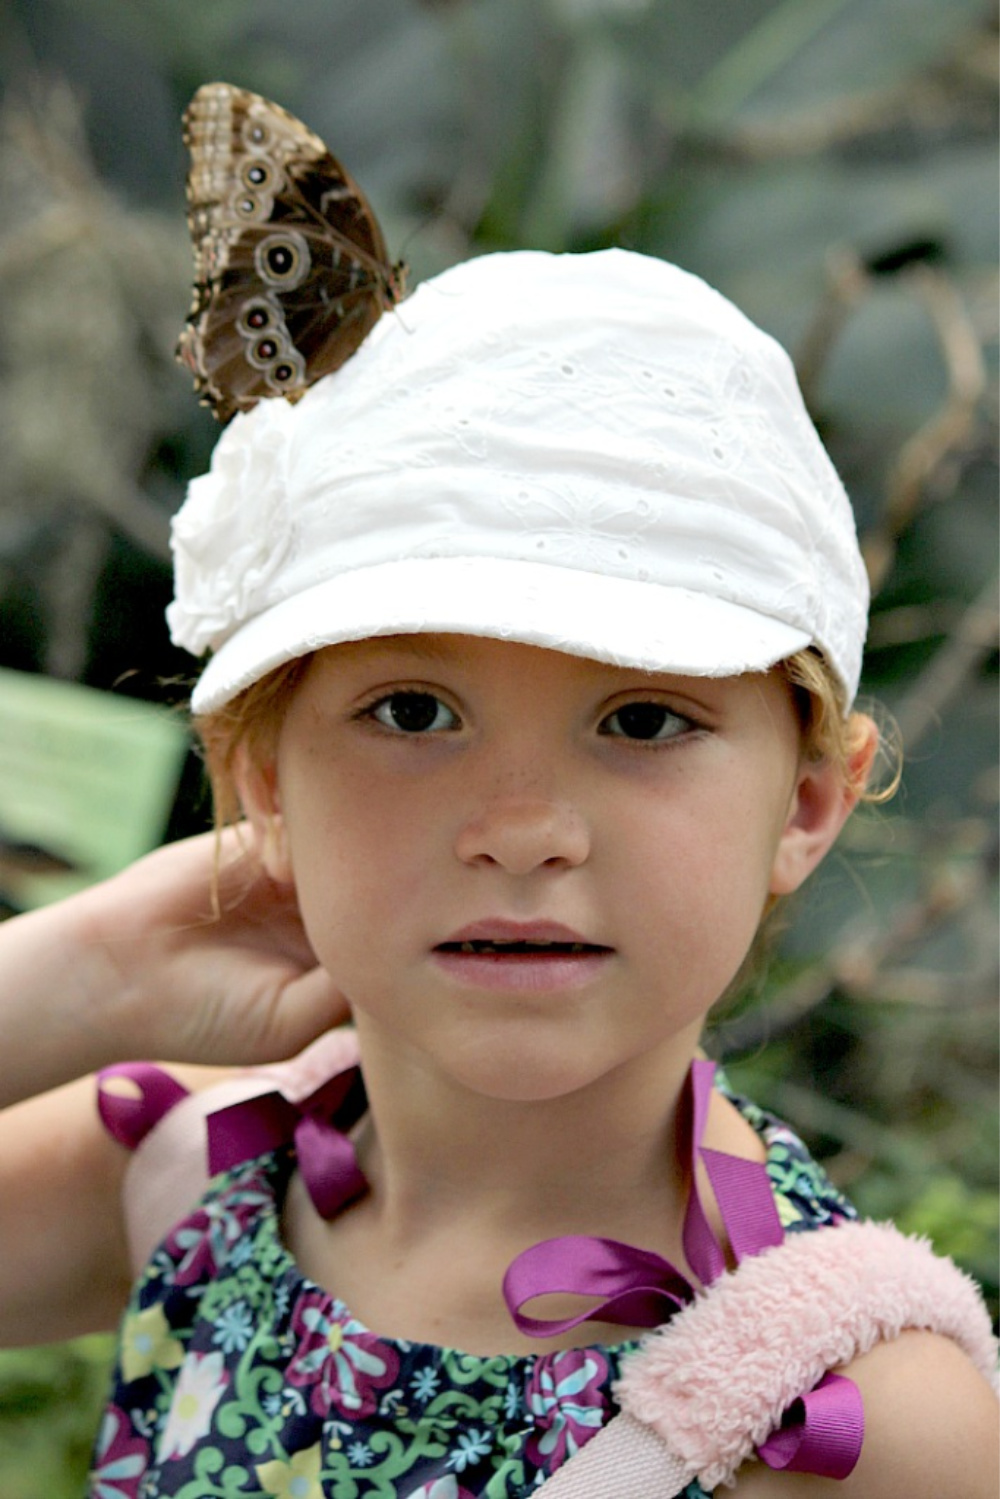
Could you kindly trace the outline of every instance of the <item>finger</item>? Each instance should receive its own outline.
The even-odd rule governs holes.
[[[256,1062],[283,1060],[294,1055],[326,1031],[345,1023],[351,1019],[350,1006],[323,968],[316,967],[285,984],[274,1003],[258,1014],[246,1016],[246,1024],[240,1027],[244,1037],[243,1045],[251,1046],[252,1054],[241,1059]]]

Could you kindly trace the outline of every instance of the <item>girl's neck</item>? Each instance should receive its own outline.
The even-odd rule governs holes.
[[[495,1224],[504,1237],[532,1242],[553,1234],[590,1233],[676,1246],[690,1179],[683,1161],[684,1087],[698,1037],[693,1027],[666,1056],[662,1051],[599,1078],[593,1085],[553,1098],[530,1102],[490,1097],[469,1090],[428,1068],[421,1059],[401,1054],[393,1039],[368,1028],[362,1018],[359,1028],[370,1109],[356,1144],[384,1232],[404,1243],[437,1230],[443,1218],[470,1217]]]
[[[540,1341],[516,1330],[500,1290],[505,1272],[516,1255],[542,1239],[579,1233],[614,1238],[657,1252],[686,1274],[681,1228],[690,1185],[685,1081],[697,1038],[609,1074],[590,1088],[541,1103],[527,1104],[468,1094],[367,1032],[362,1020],[364,1063],[371,1108],[356,1137],[359,1159],[372,1189],[330,1222],[317,1217],[299,1177],[292,1182],[283,1224],[289,1247],[304,1273],[342,1299],[357,1318],[379,1334],[487,1354],[541,1353],[632,1337],[643,1330],[592,1322]],[[762,1158],[758,1140],[730,1104],[714,1096],[705,1141],[728,1152]],[[582,1310],[578,1299],[549,1296],[530,1308],[543,1316],[572,1316]],[[709,1200],[705,1202],[719,1234],[722,1228]]]

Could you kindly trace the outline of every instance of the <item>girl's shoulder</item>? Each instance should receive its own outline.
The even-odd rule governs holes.
[[[1000,1445],[1000,1408],[994,1391],[955,1341],[928,1331],[913,1330],[877,1345],[842,1369],[858,1385],[864,1401],[865,1435],[857,1465],[846,1479],[821,1479],[807,1473],[773,1472],[757,1462],[741,1468],[731,1492],[733,1499],[902,1499],[999,1499],[997,1452]]]

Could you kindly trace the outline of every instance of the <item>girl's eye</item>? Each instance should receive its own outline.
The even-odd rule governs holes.
[[[420,734],[428,732],[452,730],[458,726],[458,718],[441,700],[429,692],[411,691],[396,691],[375,702],[366,713],[384,727],[409,734]]]
[[[599,732],[615,737],[645,741],[667,741],[675,738],[690,730],[692,726],[691,720],[673,711],[664,704],[651,701],[636,701],[625,705],[611,713],[601,724]]]

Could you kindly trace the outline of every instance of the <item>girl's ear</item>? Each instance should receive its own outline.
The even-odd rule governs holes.
[[[780,838],[771,873],[769,891],[774,897],[795,892],[833,845],[865,787],[878,746],[879,738],[877,725],[865,715],[854,714],[851,725],[852,748],[846,767],[828,760],[801,760],[786,822]]]
[[[281,810],[276,767],[273,761],[262,766],[253,761],[241,744],[235,754],[233,776],[243,810],[253,832],[254,851],[262,866],[271,879],[280,884],[293,884],[293,870],[285,825]]]

